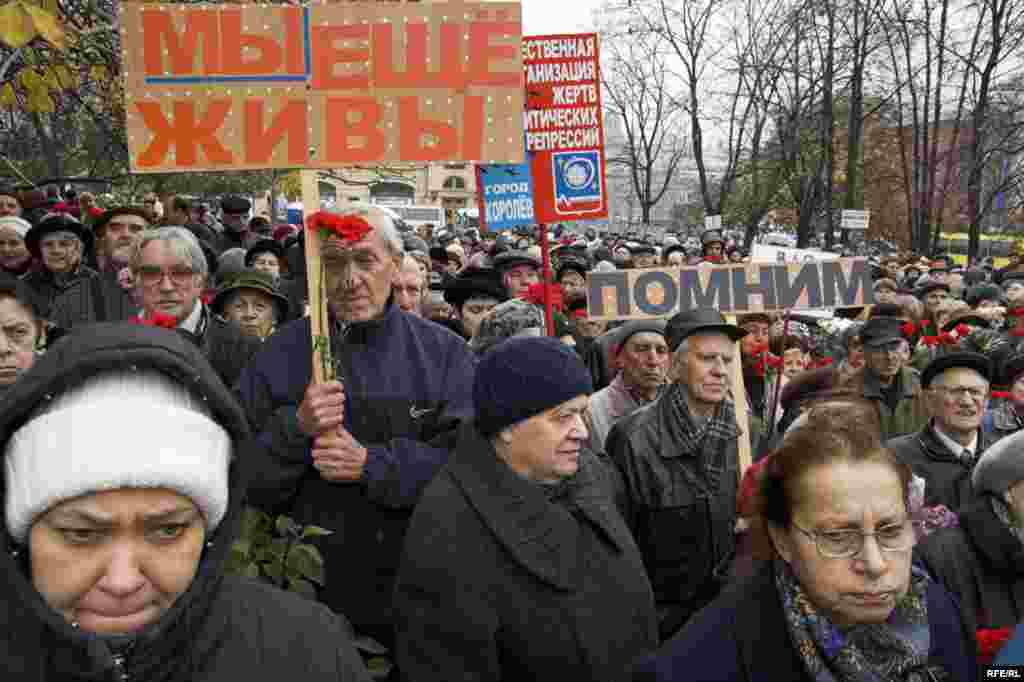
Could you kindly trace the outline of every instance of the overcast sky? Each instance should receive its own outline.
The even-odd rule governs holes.
[[[594,26],[591,11],[600,4],[600,0],[522,0],[523,35],[535,35],[585,32],[594,31]]]

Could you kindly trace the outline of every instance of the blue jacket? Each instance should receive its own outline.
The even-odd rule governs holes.
[[[783,609],[776,590],[771,562],[765,562],[755,576],[733,586],[698,614],[657,654],[642,661],[636,668],[634,682],[812,682],[794,647],[785,623]],[[936,581],[928,590],[928,616],[931,634],[930,664],[941,665],[957,682],[976,682],[977,672],[974,657],[973,633],[969,639],[962,626],[957,606],[947,591]]]
[[[473,416],[472,391],[475,361],[465,342],[441,326],[404,313],[390,302],[381,320],[350,325],[342,339],[337,331],[331,335],[339,378],[345,388],[345,427],[368,451],[363,479],[356,483],[334,484],[321,478],[311,462],[311,440],[299,431],[296,412],[311,378],[310,319],[295,320],[270,337],[242,375],[237,391],[256,435],[244,454],[253,460],[250,503],[275,513],[287,513],[302,525],[315,524],[335,532],[319,541],[326,563],[326,585],[319,596],[328,606],[345,614],[357,627],[388,628],[393,584],[406,526],[420,494],[448,458],[458,421]]]

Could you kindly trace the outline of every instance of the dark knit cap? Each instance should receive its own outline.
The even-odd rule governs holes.
[[[576,352],[557,339],[546,337],[523,337],[510,339],[498,345],[484,355],[476,370],[474,385],[474,399],[477,430],[485,436],[491,436],[511,426],[582,395],[593,393],[591,376]]]

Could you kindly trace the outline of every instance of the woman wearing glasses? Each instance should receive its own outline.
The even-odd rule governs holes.
[[[924,682],[942,680],[975,681],[973,646],[963,630],[957,607],[947,591],[911,562],[914,535],[908,509],[911,470],[862,429],[838,427],[833,429],[799,428],[787,437],[765,466],[755,532],[763,533],[773,555],[753,577],[732,587],[698,615],[655,657],[639,664],[635,680],[786,682]]]

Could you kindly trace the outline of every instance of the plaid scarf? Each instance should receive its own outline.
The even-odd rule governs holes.
[[[930,645],[926,592],[932,579],[922,570],[912,566],[909,591],[898,602],[885,623],[860,625],[843,629],[836,627],[812,604],[788,565],[780,560],[775,560],[776,585],[786,617],[786,624],[798,655],[814,682],[924,682],[948,679],[948,673],[927,663]]]
[[[736,421],[734,405],[730,399],[723,400],[713,416],[705,420],[695,419],[690,412],[686,399],[686,388],[680,384],[672,384],[668,389],[667,398],[670,402],[671,408],[679,426],[679,441],[678,445],[683,452],[691,453],[696,457],[700,470],[705,474],[709,494],[716,490],[726,466],[726,457],[731,445],[741,433]]]

